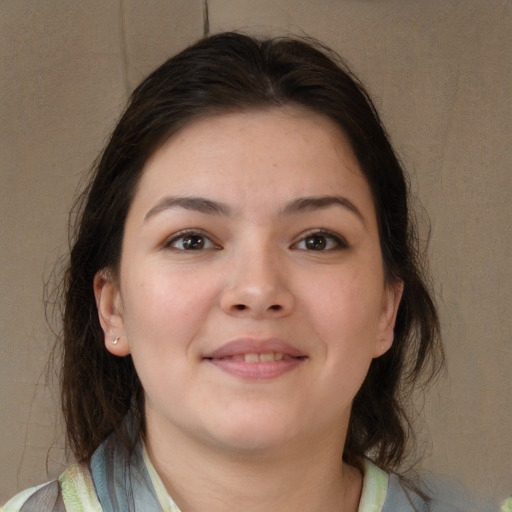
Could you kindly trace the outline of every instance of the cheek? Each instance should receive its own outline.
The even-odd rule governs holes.
[[[138,272],[139,275],[129,281],[127,287],[127,295],[132,303],[136,304],[136,308],[146,308],[156,314],[163,313],[168,315],[183,314],[194,310],[193,305],[201,306],[202,301],[211,295],[211,290],[214,286],[211,277],[207,278],[199,272],[191,272],[187,269],[183,270],[174,268],[168,268],[163,264],[144,272]]]
[[[315,333],[325,350],[325,369],[328,376],[326,393],[331,393],[335,390],[333,400],[346,400],[353,397],[363,382],[374,354],[378,321],[381,308],[381,288],[377,285],[379,277],[375,275],[373,279],[367,279],[364,273],[355,272],[331,277],[327,280],[317,280],[311,297],[317,298],[309,301],[308,308]]]
[[[307,302],[309,310],[313,312],[316,325],[331,331],[337,331],[341,337],[351,332],[370,332],[374,330],[378,320],[381,309],[383,286],[379,285],[381,278],[375,271],[370,273],[353,267],[343,272],[335,272],[322,276],[310,281],[302,293]]]
[[[196,333],[201,309],[195,292],[196,287],[190,286],[177,276],[170,276],[163,272],[148,273],[142,277],[127,284],[125,290],[126,303],[125,314],[125,324],[126,334],[135,367],[149,401],[170,400],[169,390],[187,382],[187,370],[194,355],[188,349]]]
[[[215,286],[211,279],[203,279],[198,275],[192,275],[175,271],[171,272],[165,268],[155,270],[151,272],[140,272],[138,276],[133,275],[131,280],[126,279],[123,296],[124,313],[126,333],[130,344],[134,348],[143,341],[146,348],[153,345],[160,348],[162,344],[169,350],[188,343],[209,311],[216,295]]]

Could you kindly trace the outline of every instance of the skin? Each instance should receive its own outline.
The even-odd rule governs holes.
[[[293,107],[217,115],[195,121],[170,139],[147,163],[126,221],[120,268],[116,276],[100,271],[95,280],[95,292],[107,350],[120,357],[131,354],[146,394],[147,450],[161,478],[182,511],[266,510],[357,510],[363,477],[359,470],[341,462],[352,400],[364,379],[372,359],[385,353],[392,344],[394,324],[402,287],[385,281],[373,196],[345,137],[328,118]],[[212,363],[209,354],[240,338],[255,344],[277,338],[302,354],[291,369],[267,376],[265,372],[241,376]],[[176,201],[176,197],[208,199],[223,211],[205,211],[205,203]],[[299,199],[334,197],[339,201],[307,202]]]

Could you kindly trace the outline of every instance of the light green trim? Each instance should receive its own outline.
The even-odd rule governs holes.
[[[62,495],[67,512],[103,512],[97,497],[93,481],[88,467],[80,464],[74,464],[66,469],[66,471],[59,477],[59,481],[62,491]]]
[[[512,496],[511,496],[504,501],[501,508],[501,512],[512,512]]]
[[[368,459],[364,459],[364,472],[363,487],[358,512],[381,512],[385,502],[387,494],[389,481],[389,475],[385,472],[376,466]]]

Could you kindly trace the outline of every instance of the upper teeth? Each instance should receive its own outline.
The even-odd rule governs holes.
[[[232,356],[227,357],[224,359],[229,359],[248,362],[252,363],[265,362],[271,362],[280,360],[285,359],[289,359],[291,356],[281,353],[276,353],[270,352],[268,353],[253,353],[239,354]]]

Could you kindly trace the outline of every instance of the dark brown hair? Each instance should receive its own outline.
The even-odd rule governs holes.
[[[403,171],[368,94],[334,52],[311,40],[288,38],[260,40],[236,33],[225,33],[203,39],[169,60],[149,76],[133,93],[127,107],[95,167],[91,182],[79,199],[69,263],[63,285],[64,298],[62,400],[70,447],[78,460],[87,460],[102,441],[114,431],[127,446],[144,433],[144,394],[130,356],[118,359],[105,349],[93,291],[93,278],[100,269],[116,273],[119,265],[125,220],[146,160],[175,132],[196,118],[219,112],[271,108],[286,105],[296,105],[327,116],[346,134],[372,191],[377,214],[381,246],[387,279],[404,281],[404,294],[399,308],[392,348],[385,355],[372,361],[367,377],[354,400],[344,455],[345,460],[353,462],[367,454],[384,469],[395,470],[404,457],[411,428],[406,412],[407,398],[421,376],[431,377],[442,362],[437,313],[426,283],[408,203],[408,186]]]

